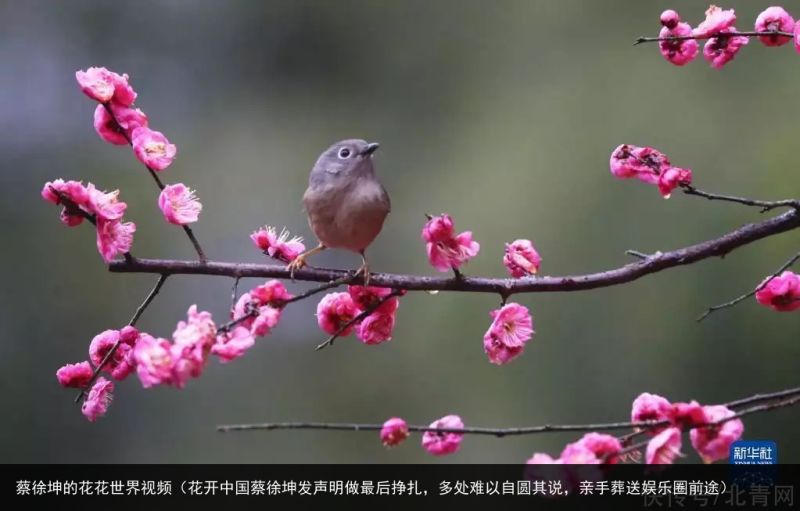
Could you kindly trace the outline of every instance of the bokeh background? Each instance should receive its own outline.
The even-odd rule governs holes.
[[[518,296],[534,315],[537,334],[522,357],[502,368],[488,364],[481,342],[496,295],[415,293],[403,298],[393,341],[371,348],[349,338],[320,353],[312,349],[321,339],[310,300],[288,309],[279,328],[242,358],[225,366],[215,361],[183,391],[167,388],[143,390],[135,377],[120,384],[108,416],[90,425],[53,377],[59,365],[86,359],[89,340],[100,331],[123,325],[156,279],[154,275],[109,275],[96,251],[90,228],[67,229],[58,222],[58,210],[38,197],[43,182],[59,177],[88,180],[105,189],[119,188],[138,227],[133,252],[146,257],[192,258],[189,241],[160,217],[153,183],[128,149],[102,143],[92,129],[94,103],[79,93],[74,70],[98,64],[129,75],[153,127],[166,133],[179,147],[179,158],[161,177],[195,187],[205,207],[195,232],[213,260],[263,262],[247,235],[266,222],[310,238],[300,199],[317,153],[337,139],[358,137],[381,142],[377,169],[393,200],[393,212],[370,253],[374,270],[431,274],[419,236],[425,213],[450,212],[460,230],[471,229],[483,249],[465,269],[471,275],[502,276],[503,242],[532,238],[543,256],[543,275],[590,272],[626,264],[625,249],[667,250],[713,237],[760,217],[756,210],[678,195],[665,202],[654,187],[611,178],[608,155],[620,142],[654,146],[668,153],[675,164],[693,168],[699,188],[762,198],[800,197],[796,148],[800,59],[790,45],[774,50],[753,41],[725,70],[711,70],[701,58],[682,69],[664,62],[654,45],[631,46],[636,36],[657,34],[660,10],[673,6],[695,25],[706,7],[697,2],[489,1],[135,1],[0,1],[0,130],[3,293],[0,311],[0,385],[3,414],[0,454],[3,462],[522,462],[537,450],[557,454],[575,433],[511,438],[468,437],[457,454],[440,460],[422,451],[417,436],[401,447],[387,451],[374,433],[296,432],[215,433],[216,424],[292,420],[380,422],[395,414],[422,425],[448,413],[460,414],[468,425],[503,426],[624,420],[640,391],[710,403],[798,385],[800,314],[775,314],[751,300],[698,324],[694,320],[704,308],[750,290],[798,249],[798,232],[788,233],[739,250],[726,257],[653,275],[623,286],[587,292]],[[171,279],[139,324],[146,331],[167,337],[193,302],[223,319],[230,304],[230,278],[183,276]],[[789,409],[746,419],[746,438],[777,440],[781,461],[800,461],[799,410]],[[738,12],[740,29],[750,28],[761,6],[753,2],[727,1]],[[358,257],[331,251],[315,259],[320,266],[357,267]]]

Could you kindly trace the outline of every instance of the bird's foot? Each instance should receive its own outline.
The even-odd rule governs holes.
[[[305,254],[300,254],[287,265],[287,268],[290,272],[290,279],[294,282],[294,275],[295,271],[300,269],[307,265],[306,260]]]

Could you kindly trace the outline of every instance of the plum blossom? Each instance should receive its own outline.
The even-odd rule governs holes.
[[[385,421],[380,432],[380,438],[384,446],[389,447],[393,447],[398,445],[404,441],[409,435],[408,426],[405,420],[398,417],[394,417]]]
[[[107,106],[112,110],[110,114],[105,105],[98,105],[95,110],[94,115],[94,127],[99,136],[105,141],[115,145],[128,145],[133,130],[139,127],[148,126],[148,117],[139,109],[122,106],[115,103],[111,103]]]
[[[216,326],[210,313],[205,311],[198,312],[196,305],[192,305],[187,311],[187,321],[179,321],[173,334],[173,344],[170,348],[173,362],[173,383],[181,389],[189,378],[196,378],[201,375],[212,347],[216,341]]]
[[[663,26],[659,34],[659,48],[660,52],[665,59],[671,63],[678,66],[682,66],[690,62],[697,56],[699,47],[697,41],[693,39],[665,39],[672,37],[682,37],[691,36],[693,31],[689,24],[681,21],[677,12],[673,10],[667,10],[662,13],[661,18],[661,22]]]
[[[744,425],[740,419],[732,419],[718,424],[692,429],[689,434],[692,445],[706,464],[728,457],[730,445],[741,438],[744,430]],[[707,424],[711,424],[721,421],[736,414],[724,405],[703,406]]]
[[[427,431],[423,434],[422,443],[423,448],[431,454],[436,455],[445,455],[454,453],[459,449],[463,438],[463,433],[447,432]],[[448,415],[437,420],[430,424],[429,428],[446,429],[464,429],[464,423],[458,415]]]
[[[586,434],[576,442],[567,445],[561,454],[561,460],[568,460],[585,458],[587,449],[601,463],[615,464],[618,460],[617,454],[622,450],[622,446],[620,442],[616,437],[606,434],[591,432]]]
[[[148,388],[157,385],[168,385],[173,383],[173,363],[172,346],[168,340],[161,338],[155,338],[148,334],[142,333],[133,350],[133,355],[136,365],[137,374],[143,387]]]
[[[473,240],[471,231],[465,231],[455,236],[454,225],[452,218],[447,213],[435,217],[431,217],[422,230],[422,237],[426,244],[427,253],[430,264],[438,270],[443,272],[458,268],[478,254],[480,247],[479,243]]]
[[[732,27],[736,20],[734,9],[726,10],[720,8],[715,5],[712,5],[705,11],[706,19],[697,26],[694,30],[693,35],[697,37],[704,37],[722,32]]]
[[[129,252],[132,246],[133,240],[133,235],[136,230],[136,225],[132,222],[109,221],[97,219],[97,245],[98,251],[106,263],[110,262],[119,254],[123,254]]]
[[[126,203],[119,200],[119,190],[115,190],[111,192],[104,192],[98,189],[90,182],[86,188],[88,195],[88,210],[99,220],[111,221],[118,220],[122,218],[127,207]]]
[[[176,145],[170,143],[168,139],[160,132],[152,130],[145,126],[140,126],[133,130],[131,134],[133,149],[137,159],[146,166],[156,171],[161,171],[168,167],[174,161],[177,151]]]
[[[493,319],[492,323],[484,336],[484,349],[491,363],[501,365],[509,362],[522,353],[525,345],[531,338],[534,332],[532,318],[527,308],[517,303],[509,303],[498,309],[489,313]]]
[[[524,239],[518,239],[510,243],[505,245],[505,251],[503,259],[503,263],[511,276],[515,278],[518,278],[536,274],[541,264],[541,258],[530,240]]]
[[[749,37],[738,35],[735,27],[731,27],[723,30],[716,36],[709,39],[704,46],[703,51],[704,57],[714,69],[720,69],[726,64],[734,58],[741,48],[749,43]]]
[[[692,401],[688,403],[674,403],[667,415],[672,425],[683,430],[687,430],[706,423],[705,414],[702,406],[696,401]]]
[[[89,382],[93,374],[93,369],[87,360],[76,364],[67,364],[58,369],[56,376],[60,385],[67,387],[84,388]]]
[[[77,71],[75,75],[82,92],[90,98],[102,103],[106,103],[112,101],[120,105],[129,106],[135,101],[137,94],[128,83],[129,78],[127,74],[120,75],[103,67],[90,67],[85,71],[81,70]]]
[[[382,312],[376,311],[365,318],[359,323],[356,329],[356,336],[365,344],[372,345],[391,340],[396,317],[394,312]]]
[[[211,348],[211,352],[219,358],[221,362],[226,363],[240,357],[255,344],[255,338],[248,327],[241,326],[237,326],[230,332],[218,336],[217,341]]]
[[[671,403],[665,398],[659,395],[645,392],[639,395],[634,401],[632,405],[631,418],[631,422],[646,422],[650,421],[657,422],[669,420],[673,409]],[[663,430],[666,426],[648,429],[648,434],[653,435]]]
[[[266,226],[253,232],[250,237],[256,247],[265,252],[271,257],[287,263],[292,261],[300,254],[305,251],[305,246],[302,242],[302,237],[296,237],[289,238],[290,235],[288,231],[284,229],[278,234],[276,228],[271,226]]]
[[[771,308],[776,311],[785,312],[794,311],[800,309],[800,276],[791,271],[786,270],[781,275],[774,277],[769,277],[760,284],[759,289],[755,294],[756,301],[761,304]]]
[[[649,441],[646,448],[645,457],[646,464],[672,464],[676,458],[683,455],[680,450],[682,444],[681,435],[681,429],[677,427],[669,427],[660,432]]]
[[[662,172],[659,177],[658,184],[659,191],[666,200],[671,196],[672,191],[679,186],[687,186],[691,184],[692,180],[692,171],[689,169],[675,167],[671,167]]]
[[[793,32],[794,28],[795,22],[791,15],[782,7],[778,6],[773,6],[767,8],[758,15],[755,24],[755,31],[760,32],[772,31],[775,32]],[[766,46],[780,46],[785,44],[792,40],[791,36],[771,35],[764,35],[758,36],[759,40]]]
[[[350,285],[347,290],[353,301],[359,309],[364,310],[370,309],[376,306],[383,299],[392,293],[392,289],[368,286]],[[399,300],[395,297],[388,299],[377,308],[375,312],[390,313],[395,312],[399,306]]]
[[[526,462],[526,464],[536,465],[537,464],[562,464],[562,460],[552,458],[551,456],[545,453],[534,453]]]
[[[94,337],[90,344],[89,350],[90,360],[94,365],[99,367],[112,348],[117,345],[116,349],[104,366],[103,370],[108,371],[115,380],[121,380],[125,378],[133,372],[135,364],[132,357],[131,352],[138,336],[138,332],[133,328],[134,335],[129,335],[130,330],[126,330],[126,336],[122,336],[120,330],[113,330],[109,329],[102,332]]]
[[[797,53],[800,53],[800,20],[797,20],[795,24],[793,32],[793,36],[794,46]]]
[[[105,414],[112,400],[114,387],[114,383],[102,377],[99,377],[89,392],[87,397],[82,406],[82,413],[90,422],[94,422]]]
[[[191,223],[196,222],[202,209],[202,205],[197,198],[194,191],[189,188],[182,183],[166,185],[159,195],[158,204],[167,222],[177,225],[185,225]]]
[[[318,304],[316,315],[319,326],[325,332],[331,335],[335,335],[342,327],[352,320],[361,312],[353,301],[350,294],[346,292],[339,292],[326,294]],[[356,326],[352,324],[339,333],[339,336],[348,336]]]

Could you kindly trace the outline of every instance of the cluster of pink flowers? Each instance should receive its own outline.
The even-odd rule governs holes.
[[[458,269],[469,260],[477,255],[480,249],[479,243],[473,240],[471,230],[455,235],[453,219],[447,213],[437,216],[431,217],[422,229],[422,238],[426,243],[427,256],[431,265],[438,270],[444,272]]]
[[[239,357],[253,345],[256,337],[267,335],[278,323],[283,305],[292,297],[279,281],[272,280],[243,294],[231,313],[237,324],[230,330],[218,329],[209,312],[199,311],[194,304],[188,309],[186,321],[179,321],[170,339],[157,338],[128,325],[120,330],[107,330],[94,337],[89,346],[89,360],[61,367],[56,374],[58,382],[65,387],[87,389],[97,368],[102,365],[102,370],[119,382],[135,372],[144,388],[162,385],[183,388],[190,379],[200,377],[211,355],[215,355],[224,363]],[[111,382],[101,377],[92,386],[83,405],[83,413],[91,422],[106,413],[114,387]]]
[[[698,52],[698,43],[696,39],[707,39],[703,49],[703,56],[713,68],[719,69],[732,60],[741,49],[749,43],[749,36],[741,35],[734,25],[737,19],[733,9],[726,10],[711,4],[706,13],[706,18],[694,29],[687,23],[683,22],[675,10],[666,10],[660,16],[662,27],[659,37],[659,50],[664,58],[675,65],[682,66],[694,59]],[[790,33],[794,34],[795,48],[800,53],[800,22],[796,23],[790,14],[783,7],[773,6],[761,11],[755,22],[754,31],[762,34],[757,37],[765,46],[781,46],[792,40],[790,36],[778,34],[774,32]]]
[[[228,362],[240,357],[255,344],[255,338],[269,335],[279,322],[285,305],[293,297],[279,280],[270,280],[242,295],[235,304],[232,313],[232,320],[238,323],[232,330],[219,336],[218,341],[212,348],[212,352],[219,357],[222,362]]]
[[[542,259],[530,240],[524,239],[519,239],[505,245],[505,250],[503,259],[503,263],[510,275],[515,278],[519,278],[534,275],[538,272]]]
[[[626,144],[620,144],[612,153],[610,159],[610,171],[616,177],[622,179],[636,178],[645,183],[657,186],[663,198],[669,198],[673,190],[680,186],[689,186],[692,181],[692,173],[691,169],[672,166],[667,156],[659,151],[651,147],[642,147]]]
[[[255,246],[271,257],[284,262],[288,263],[292,261],[305,250],[305,246],[302,242],[302,237],[290,237],[290,233],[286,229],[282,229],[279,235],[276,228],[271,226],[265,226],[253,232],[250,237]]]
[[[768,277],[759,287],[760,289],[756,292],[755,297],[758,302],[777,311],[784,312],[794,311],[800,309],[800,276],[791,271],[784,271],[781,275],[773,277]]]
[[[126,203],[119,200],[119,191],[105,192],[99,190],[91,183],[85,186],[80,181],[65,181],[61,178],[45,184],[41,192],[42,198],[54,204],[63,204],[62,197],[73,204],[66,204],[61,213],[60,219],[66,226],[75,226],[81,224],[85,216],[82,212],[93,218],[96,225],[98,251],[106,262],[113,260],[118,254],[128,252],[131,248],[136,227],[133,222],[124,222],[122,218],[127,207]],[[76,207],[81,211],[75,211],[72,206]]]
[[[331,335],[347,336],[355,331],[357,337],[365,344],[372,345],[391,340],[396,318],[396,313],[399,306],[399,301],[397,297],[385,298],[392,293],[392,289],[367,286],[357,286],[351,285],[346,292],[329,293],[322,298],[318,304],[316,314],[318,323],[321,329]],[[365,317],[356,322],[352,321],[367,310],[373,310]],[[382,305],[377,304],[384,300]]]
[[[508,363],[522,353],[527,342],[531,339],[534,332],[532,318],[528,310],[525,306],[515,303],[509,303],[504,305],[499,309],[490,312],[492,322],[483,339],[484,350],[492,364],[502,365]]]
[[[676,458],[681,457],[682,432],[689,430],[691,443],[705,463],[710,463],[727,457],[731,445],[742,437],[744,427],[740,418],[724,421],[736,413],[722,405],[703,406],[695,401],[684,403],[670,403],[666,398],[653,394],[643,393],[632,403],[631,422],[664,422],[661,426],[647,427],[646,432],[652,437],[648,442],[645,453],[645,463],[650,464],[672,464]],[[566,446],[558,459],[543,453],[536,453],[528,460],[527,464],[612,464],[618,462],[623,446],[619,439],[610,435],[591,432],[585,435],[579,440]]]
[[[422,447],[431,454],[439,456],[455,453],[460,447],[463,437],[463,433],[454,432],[424,431],[422,439]],[[409,436],[408,425],[402,418],[394,417],[389,419],[384,423],[380,433],[381,442],[388,447],[393,447],[400,444]],[[448,415],[431,423],[429,428],[459,430],[464,429],[464,423],[458,415]]]
[[[163,170],[171,164],[175,157],[177,150],[175,145],[170,143],[162,133],[150,129],[148,118],[141,110],[134,108],[133,104],[138,95],[129,83],[129,78],[127,74],[120,75],[103,67],[90,67],[86,71],[80,70],[76,72],[76,79],[82,91],[90,98],[99,102],[94,114],[94,125],[97,132],[102,139],[113,144],[122,145],[131,144],[137,158],[145,165],[156,171]]]

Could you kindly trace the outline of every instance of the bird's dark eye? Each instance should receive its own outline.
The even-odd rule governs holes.
[[[338,154],[339,158],[343,159],[347,159],[351,154],[351,150],[350,149],[345,147],[340,149]]]

